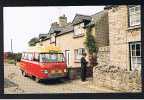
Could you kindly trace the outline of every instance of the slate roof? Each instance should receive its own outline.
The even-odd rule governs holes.
[[[50,39],[50,36],[46,35],[48,36],[44,38],[41,40],[44,41]]]
[[[103,15],[104,14],[106,13],[103,11],[101,11],[95,14],[90,16],[86,15],[76,14],[72,22],[73,23],[68,23],[66,26],[60,27],[59,24],[55,23],[52,24],[48,34],[40,34],[39,37],[46,37],[42,39],[42,41],[46,40],[50,38],[50,34],[55,33],[56,33],[56,37],[57,36],[68,33],[69,32],[74,31],[73,25],[83,22],[85,22],[86,20],[85,28],[89,26],[91,26],[96,25],[94,24],[98,22],[96,21],[100,21],[99,20]]]
[[[119,5],[107,5],[103,8],[106,9],[111,9],[113,7],[117,7]]]
[[[55,33],[62,31],[60,30],[64,29],[57,24],[57,25],[52,24],[48,34],[54,33],[57,32]]]
[[[73,31],[74,29],[73,28],[73,24],[71,23],[67,25],[61,30],[61,32],[56,35],[60,35]]]
[[[78,14],[76,14],[74,18],[72,23],[68,23],[66,26],[62,27],[61,27],[57,24],[54,25],[52,24],[48,34],[54,33],[58,33],[56,34],[59,35],[73,31],[73,25],[76,24],[80,23],[86,20],[89,21],[93,18],[90,16]]]
[[[73,22],[72,20],[73,25],[80,23],[86,20],[89,21],[93,18],[90,16],[78,14],[76,14],[76,15],[73,20]]]
[[[95,14],[91,15],[94,20],[92,20],[96,23],[100,23],[99,22],[103,16],[104,17],[107,13],[108,15],[107,11],[101,11]]]
[[[47,36],[47,34],[39,34],[39,38],[41,39],[42,38],[46,38]]]
[[[91,22],[87,24],[84,28],[86,28],[86,27],[95,25],[95,23],[96,22],[92,21]]]

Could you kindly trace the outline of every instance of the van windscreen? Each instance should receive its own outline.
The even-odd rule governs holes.
[[[63,54],[51,54],[43,53],[45,54],[40,54],[40,62],[63,62],[64,60]]]

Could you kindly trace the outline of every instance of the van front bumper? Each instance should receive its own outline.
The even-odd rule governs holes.
[[[62,78],[66,78],[67,77],[67,73],[60,73],[62,74],[57,73],[55,74],[49,74],[43,78],[40,79],[42,80],[53,79]]]

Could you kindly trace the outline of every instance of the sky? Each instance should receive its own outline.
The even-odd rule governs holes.
[[[36,37],[38,37],[40,33],[44,33],[44,34],[48,33],[51,25],[51,23],[58,21],[58,17],[63,15],[64,14],[66,15],[68,22],[72,22],[76,14],[92,15],[104,9],[104,6],[47,6],[44,7],[4,7],[3,15],[4,27],[4,52],[10,52],[11,50],[11,39],[12,41],[12,46],[13,52],[22,52],[26,50],[28,46],[28,42],[31,38]]]

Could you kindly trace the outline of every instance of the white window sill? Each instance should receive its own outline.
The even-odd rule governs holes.
[[[141,27],[140,25],[136,25],[134,26],[129,26],[127,30],[130,30],[142,28]]]

